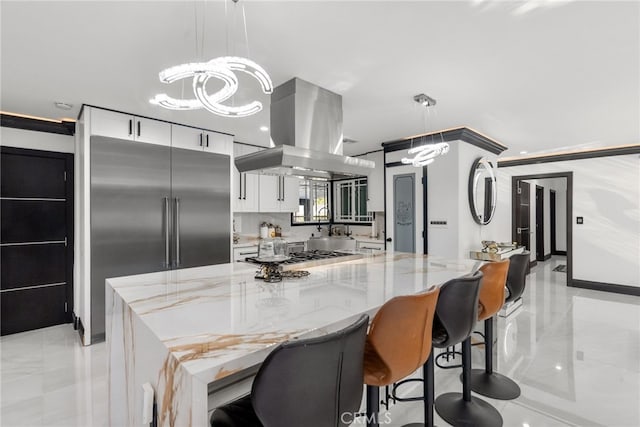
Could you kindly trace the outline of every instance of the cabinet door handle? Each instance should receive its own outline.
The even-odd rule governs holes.
[[[247,182],[246,173],[244,173],[244,177],[243,192],[243,199],[246,200],[247,191],[246,190],[247,185],[246,182]]]
[[[240,252],[239,255],[257,255],[257,252]]]
[[[141,133],[141,123],[138,119],[137,124],[137,136],[140,137]]]
[[[209,147],[209,136],[207,133],[206,138],[206,147]]]
[[[238,199],[241,200],[243,199],[242,186],[242,180],[243,174],[241,171],[239,174],[239,185],[238,189],[239,191],[239,195]]]
[[[170,211],[169,200],[168,196],[163,198],[164,210],[164,223],[165,245],[165,268],[170,268],[170,235],[169,231],[170,227]]]
[[[203,136],[202,132],[199,136],[199,144],[202,148],[203,144]]]
[[[133,120],[131,119],[129,119],[129,130],[128,134],[130,137],[133,133]]]
[[[175,205],[174,213],[175,221],[175,267],[179,267],[181,262],[180,259],[180,201],[179,197],[174,199]]]

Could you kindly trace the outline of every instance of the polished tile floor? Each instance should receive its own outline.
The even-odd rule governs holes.
[[[498,319],[498,353],[497,370],[515,379],[522,387],[522,395],[516,400],[507,402],[488,399],[502,414],[505,427],[564,426],[640,426],[640,298],[565,287],[566,274],[552,269],[567,261],[562,257],[554,257],[532,269],[524,296],[524,306],[506,319]],[[75,332],[68,324],[0,338],[1,363],[0,368],[0,426],[106,426],[106,364],[104,343],[82,348]],[[419,403],[402,403],[392,407],[384,420],[389,420],[388,426],[400,426],[408,422],[422,421],[422,409]],[[461,390],[458,370],[442,370],[436,369],[436,394]],[[473,347],[474,368],[483,366],[483,353],[481,347]],[[448,425],[436,416],[436,425]],[[365,424],[362,419],[353,426]]]

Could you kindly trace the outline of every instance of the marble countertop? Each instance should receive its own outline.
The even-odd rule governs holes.
[[[356,260],[309,268],[310,276],[300,279],[286,279],[280,283],[266,283],[254,278],[256,267],[242,262],[110,279],[106,282],[123,301],[142,321],[186,370],[203,381],[210,383],[229,374],[261,362],[275,344],[292,338],[319,335],[347,324],[361,313],[373,312],[392,296],[415,293],[471,271],[474,262],[461,260],[454,261],[401,253],[378,253]]]

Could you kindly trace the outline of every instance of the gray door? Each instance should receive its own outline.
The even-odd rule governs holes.
[[[394,175],[393,187],[394,207],[394,247],[395,251],[406,252],[415,252],[415,174]]]
[[[171,154],[170,147],[96,136],[91,138],[91,328],[92,342],[104,339],[105,323],[105,278],[167,270],[167,212],[170,204]]]
[[[230,168],[230,157],[219,154],[172,148],[172,187],[174,231],[172,250],[175,268],[185,268],[230,262],[230,188],[229,184]]]

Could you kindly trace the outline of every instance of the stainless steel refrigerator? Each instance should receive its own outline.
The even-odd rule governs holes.
[[[230,158],[225,155],[97,136],[90,139],[91,147],[91,327],[92,342],[105,340],[105,278],[230,262]]]

